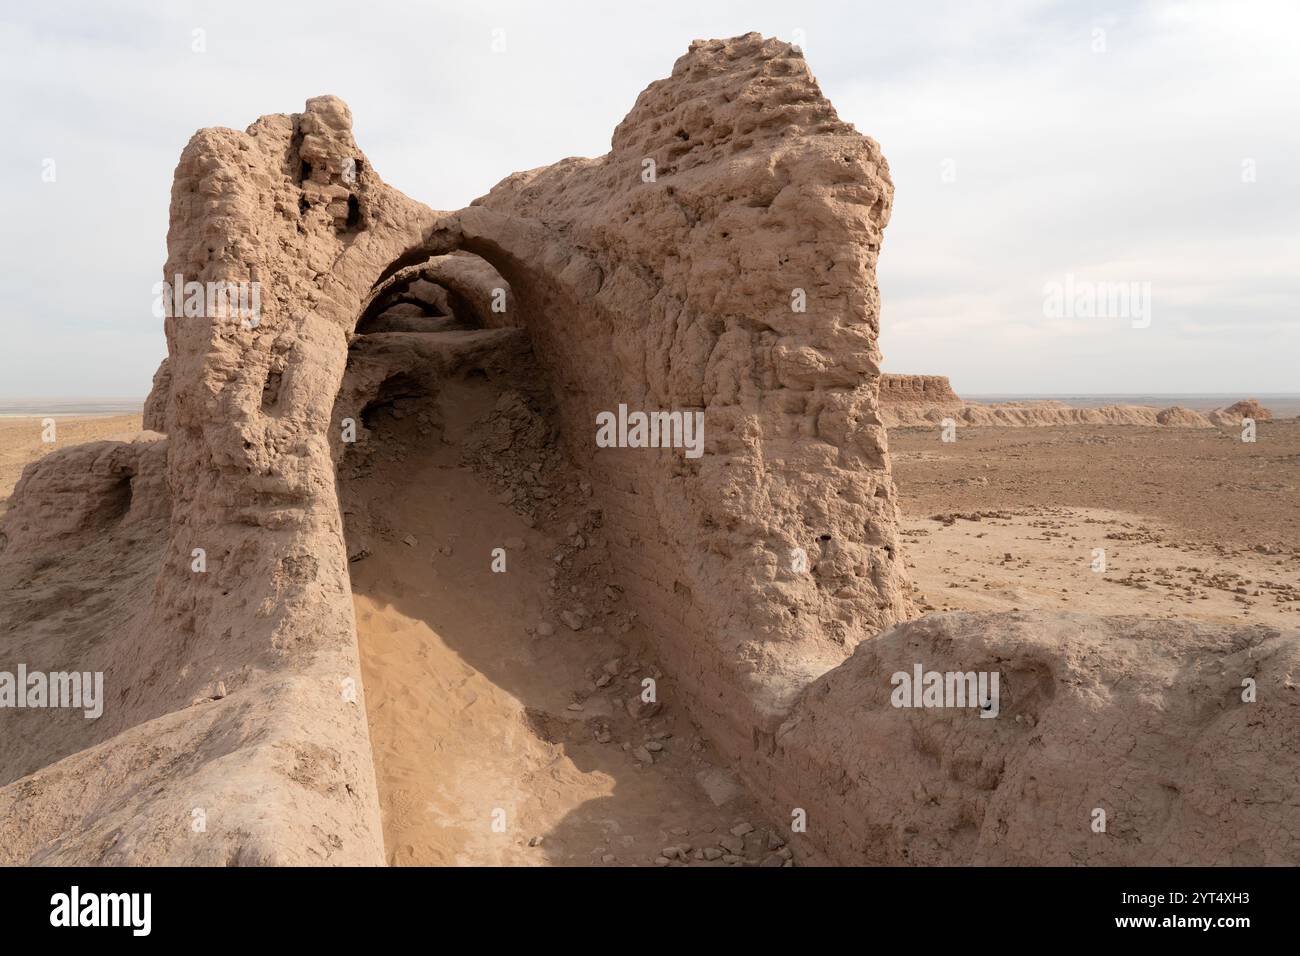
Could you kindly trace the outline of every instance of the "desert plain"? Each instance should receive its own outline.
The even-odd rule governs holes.
[[[343,478],[353,593],[388,864],[392,865],[769,865],[826,863],[815,844],[793,838],[755,802],[687,716],[671,708],[641,724],[602,693],[636,681],[647,668],[662,677],[651,641],[622,610],[605,548],[580,499],[559,504],[541,528],[528,525],[461,460],[464,427],[435,441],[423,411],[386,412],[371,425],[385,437],[379,459]],[[1243,443],[1235,429],[1092,425],[963,427],[946,443],[939,427],[892,427],[890,445],[912,595],[920,611],[1071,611],[1296,628],[1300,614],[1300,418],[1260,422],[1255,443]],[[23,467],[54,447],[119,437],[140,429],[140,416],[59,417],[57,444],[42,444],[40,418],[0,418],[0,492],[7,498]],[[500,541],[543,562],[526,562],[504,589],[480,556]],[[470,386],[443,398],[458,405],[444,420],[465,422],[488,410]],[[574,630],[560,616],[579,594],[595,596],[596,623]],[[500,837],[476,819],[484,804],[500,805],[523,829]],[[555,456],[534,448],[557,486],[580,487]],[[552,573],[554,554],[583,555],[579,565]],[[1095,549],[1105,551],[1105,570],[1098,570]]]

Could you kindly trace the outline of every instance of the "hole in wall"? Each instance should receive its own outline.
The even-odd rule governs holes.
[[[269,373],[263,387],[261,402],[261,409],[265,412],[275,407],[278,402],[282,381],[282,372],[274,371]]]
[[[361,422],[367,430],[373,430],[382,417],[402,408],[403,404],[413,400],[418,401],[426,396],[427,390],[417,377],[404,372],[389,377],[381,384],[374,398],[361,410]]]
[[[102,498],[91,519],[94,527],[105,528],[122,520],[130,510],[133,494],[132,486],[134,475],[129,472],[118,477]]]

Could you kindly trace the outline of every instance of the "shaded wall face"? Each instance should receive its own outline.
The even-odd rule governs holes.
[[[799,58],[781,43],[745,40],[701,46],[679,61],[672,77],[651,85],[616,132],[611,154],[514,175],[455,219],[465,246],[491,260],[511,281],[542,364],[550,372],[572,454],[594,477],[620,568],[633,580],[634,598],[671,658],[687,698],[711,732],[735,751],[749,746],[756,726],[766,734],[802,687],[844,658],[856,642],[909,614],[896,535],[896,502],[877,405],[878,301],[874,269],[892,191],[880,149],[837,119]],[[596,416],[619,408],[704,413],[705,454],[689,459],[681,449],[596,448]]]
[[[592,296],[555,275],[540,275],[477,230],[511,232],[515,224],[478,215],[467,245],[491,259],[508,279],[555,398],[570,456],[590,475],[616,565],[629,599],[673,666],[667,702],[688,707],[714,739],[735,757],[752,750],[755,728],[767,734],[794,694],[818,674],[840,662],[856,641],[904,615],[894,539],[895,501],[887,469],[868,465],[885,457],[875,431],[862,436],[862,447],[843,449],[826,439],[831,433],[851,445],[854,421],[870,421],[874,402],[869,386],[842,392],[754,392],[742,401],[692,406],[656,389],[649,379],[672,374],[672,359],[653,340],[674,327],[649,297],[642,312],[633,303],[604,304],[605,289]],[[616,410],[621,402],[631,409],[677,409],[705,414],[705,453],[698,459],[687,458],[683,449],[596,448],[597,413]],[[737,335],[731,344],[741,369],[753,342]],[[796,571],[790,556],[796,547],[807,550],[808,571]],[[878,565],[856,556],[855,547],[880,555]],[[632,323],[637,314],[651,318],[639,328]],[[583,263],[585,256],[571,253],[568,263]],[[572,271],[587,275],[585,262]]]

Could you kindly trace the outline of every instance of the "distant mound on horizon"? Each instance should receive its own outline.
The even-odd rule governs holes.
[[[882,421],[887,428],[928,426],[942,423],[945,418],[966,426],[1126,425],[1194,428],[1239,427],[1245,417],[1261,422],[1272,420],[1272,412],[1252,397],[1207,413],[1176,405],[1164,408],[1138,404],[1110,404],[1098,407],[1075,407],[1056,400],[1036,400],[984,403],[963,400],[954,391],[947,376],[883,373],[880,382],[880,408]]]
[[[1258,421],[1270,421],[1274,417],[1270,409],[1263,406],[1254,398],[1239,401],[1227,407],[1210,413],[1209,418],[1214,425],[1233,427],[1239,427],[1243,419],[1248,418]]]

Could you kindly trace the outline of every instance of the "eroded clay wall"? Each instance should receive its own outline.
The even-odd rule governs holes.
[[[382,845],[330,445],[330,414],[346,362],[347,340],[363,299],[393,258],[427,231],[434,214],[385,186],[352,140],[348,108],[335,97],[318,97],[301,114],[265,116],[244,132],[212,128],[198,132],[181,155],[173,187],[164,280],[181,289],[220,283],[257,292],[234,301],[252,312],[212,307],[211,298],[166,319],[168,358],[147,404],[149,425],[166,430],[167,484],[172,504],[168,540],[138,632],[120,635],[111,704],[121,734],[6,787],[0,802],[6,817],[30,821],[8,856],[14,862],[381,863]]]
[[[879,304],[874,269],[893,190],[878,145],[835,117],[800,54],[787,44],[754,35],[694,44],[670,76],[649,86],[614,135],[611,152],[597,160],[570,160],[508,178],[457,220],[468,246],[493,259],[519,295],[542,363],[552,373],[572,454],[596,479],[619,565],[637,579],[634,598],[671,653],[682,688],[712,733],[746,750],[807,682],[844,659],[856,643],[909,613],[895,531],[896,502],[877,405]],[[704,411],[705,454],[692,460],[679,449],[596,449],[596,415],[628,409]],[[540,224],[543,238],[518,236],[517,219]],[[555,263],[546,271],[514,247],[540,252]]]

